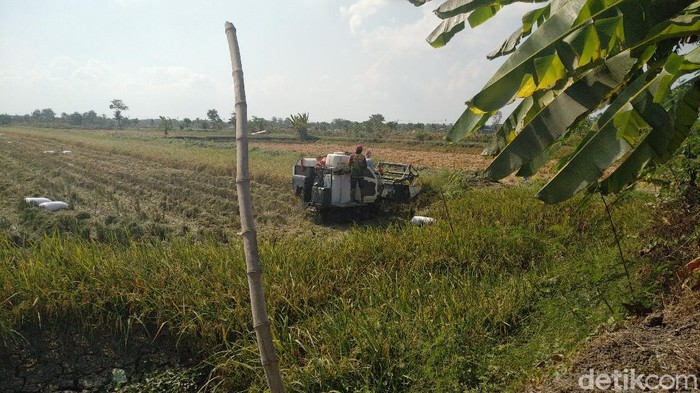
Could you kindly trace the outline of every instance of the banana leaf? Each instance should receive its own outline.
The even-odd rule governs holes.
[[[585,74],[582,78],[569,86],[560,94],[540,108],[536,115],[522,129],[489,166],[485,172],[486,177],[496,180],[505,177],[522,166],[526,162],[536,158],[550,145],[560,138],[577,119],[588,114],[592,109],[597,107],[608,98],[625,79],[630,71],[636,63],[637,59],[632,57],[630,51],[625,51]]]
[[[639,173],[653,162],[657,165],[665,162],[672,158],[674,152],[688,136],[690,129],[697,120],[700,107],[700,78],[696,77],[691,87],[673,107],[669,116],[672,121],[672,126],[664,128],[660,127],[654,128],[624,161],[619,167],[600,183],[600,191],[605,194],[618,192],[630,184],[637,180]],[[660,104],[667,94],[673,81],[688,73],[697,71],[700,67],[700,48],[697,48],[685,56],[672,55],[663,73],[659,76],[659,90],[654,96],[654,102]],[[681,58],[681,63],[674,62]]]
[[[587,142],[549,183],[536,196],[547,203],[556,203],[566,199],[595,182],[609,166],[635,147],[644,145],[637,154],[630,154],[633,159],[629,164],[623,166],[618,175],[609,181],[605,188],[616,189],[628,181],[632,169],[641,169],[649,159],[645,157],[655,154],[661,157],[668,154],[670,146],[668,142],[673,134],[674,122],[668,112],[654,98],[665,85],[663,81],[669,74],[677,78],[690,71],[693,67],[677,67],[677,55],[670,57],[662,70],[649,69],[623,90],[618,95],[593,127],[599,131]],[[692,61],[700,52],[699,48],[688,54]],[[642,127],[650,130],[648,134],[630,130]]]
[[[658,14],[679,13],[690,0],[671,2],[648,2],[636,0],[598,1],[568,0],[556,13],[552,12],[548,19],[519,46],[481,90],[468,103],[473,112],[488,112],[498,110],[516,97],[525,97],[540,89],[548,88],[553,80],[542,81],[541,78],[561,78],[596,66],[595,60],[612,56],[627,48],[648,46],[659,41],[659,37],[669,37],[686,35],[693,30],[697,32],[698,26],[688,23],[694,21],[698,14],[681,15],[675,20],[666,21],[666,26],[653,37],[649,37],[647,33],[659,20]],[[562,65],[566,73],[561,72]]]
[[[443,20],[440,24],[426,39],[427,42],[434,47],[437,48],[441,47],[447,44],[453,36],[465,28],[465,23],[468,18],[468,14],[462,14]]]
[[[522,20],[522,25],[513,33],[497,48],[487,55],[489,61],[498,57],[512,53],[517,47],[521,40],[529,35],[535,25],[541,26],[550,14],[551,4],[550,4],[535,10],[530,11],[523,15]]]
[[[536,3],[550,1],[548,0],[447,0],[439,8],[435,10],[435,13],[439,18],[444,19],[450,18],[456,15],[469,13],[479,8],[490,6],[505,6],[514,3],[519,2]]]

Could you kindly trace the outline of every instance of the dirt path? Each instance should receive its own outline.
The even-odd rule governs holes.
[[[591,376],[592,369],[594,378],[602,378],[600,387],[605,386],[605,374],[614,379],[616,369],[620,373],[618,380],[619,391],[642,391],[638,383],[646,384],[646,376],[652,376],[649,382],[652,391],[700,392],[700,293],[693,291],[686,291],[663,309],[645,317],[630,321],[617,330],[604,333],[582,348],[572,360],[568,370],[555,379],[527,389],[528,392],[545,392],[549,393],[589,391],[588,387],[597,382]],[[673,379],[676,384],[673,389],[653,389],[653,385],[660,382],[669,387]],[[690,386],[686,389],[685,380],[679,376],[696,376],[688,379]],[[646,374],[640,382],[631,380],[640,374]],[[614,391],[612,386],[608,389],[597,389],[594,391]],[[654,377],[665,376],[660,381]],[[627,377],[627,389],[623,388]]]
[[[483,170],[492,159],[487,157],[483,157],[474,150],[459,152],[428,151],[392,148],[381,146],[377,147],[367,146],[372,152],[375,161],[385,161],[407,163],[411,164],[418,168],[426,167],[444,169]],[[266,150],[289,151],[297,151],[312,156],[323,155],[336,151],[350,151],[355,147],[345,144],[311,144],[264,142],[252,142],[251,146]]]

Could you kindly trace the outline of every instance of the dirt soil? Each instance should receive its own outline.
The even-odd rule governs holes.
[[[376,147],[370,146],[365,147],[372,151],[373,158],[378,161],[397,162],[411,164],[420,168],[425,167],[445,169],[460,169],[473,171],[485,169],[493,158],[481,156],[478,151],[472,149],[462,152],[432,151],[399,149],[381,146]],[[252,142],[251,146],[267,150],[296,151],[313,156],[330,153],[336,151],[347,151],[354,150],[354,146],[339,144],[335,145],[331,144],[276,143],[272,142]]]
[[[22,330],[22,340],[0,347],[0,392],[42,392],[83,393],[115,391],[114,372],[121,372],[129,383],[142,382],[156,371],[191,367],[199,363],[200,359],[194,359],[193,354],[183,349],[177,349],[174,339],[150,337],[147,332],[137,328],[130,332],[127,339],[105,331],[87,332],[76,324],[46,325],[42,327],[32,326]],[[189,389],[176,390],[183,393],[197,391],[193,386]]]
[[[467,148],[462,151],[421,150],[406,148],[393,148],[381,145],[377,146],[368,146],[364,148],[372,151],[373,159],[377,162],[384,161],[410,164],[420,170],[425,168],[463,170],[472,172],[483,171],[494,158],[480,155],[481,149]],[[297,151],[309,157],[328,154],[330,152],[341,151],[348,152],[355,148],[346,144],[319,144],[264,142],[251,142],[250,146],[265,150],[284,151]],[[551,161],[543,166],[541,170],[531,178],[533,179],[548,178],[553,174],[552,169],[555,162]],[[513,173],[498,181],[503,184],[516,184],[524,181]]]
[[[596,376],[605,373],[612,376],[616,369],[623,375],[618,377],[619,391],[642,391],[638,384],[634,390],[631,381],[624,390],[624,376],[632,377],[631,369],[635,369],[635,374],[653,374],[660,376],[694,375],[700,380],[700,291],[686,291],[661,310],[644,317],[630,320],[617,329],[603,333],[578,351],[565,372],[554,379],[538,383],[534,382],[524,391],[531,392],[572,392],[591,391],[581,387],[578,382],[582,376],[590,374],[592,368]],[[679,392],[700,392],[700,381],[696,383],[689,379],[689,389],[685,389],[684,383],[679,388],[657,390]],[[585,377],[581,381],[585,387],[590,387],[589,378]],[[616,391],[611,387],[609,389],[592,391]],[[670,385],[670,379],[665,379],[666,386]],[[652,379],[649,384],[653,387],[656,382]]]

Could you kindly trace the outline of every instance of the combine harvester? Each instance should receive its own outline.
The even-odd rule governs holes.
[[[293,168],[292,189],[295,194],[300,196],[306,208],[311,207],[322,213],[332,208],[348,208],[373,205],[383,200],[402,202],[408,201],[417,195],[421,187],[415,184],[418,177],[417,171],[409,164],[382,162],[368,166],[364,171],[364,175],[360,186],[356,187],[354,198],[351,189],[351,177],[349,164],[350,154],[343,152],[334,152],[324,157],[314,158],[303,158],[296,162]]]

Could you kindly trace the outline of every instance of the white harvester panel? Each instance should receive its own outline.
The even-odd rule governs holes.
[[[325,175],[324,176],[324,187],[327,187],[331,188],[331,201],[333,205],[338,205],[350,203],[352,201],[351,196],[351,174],[336,174],[330,173]]]

